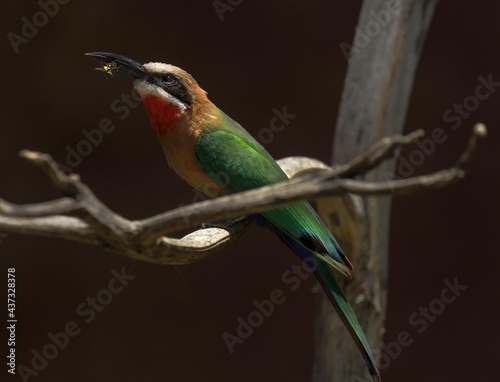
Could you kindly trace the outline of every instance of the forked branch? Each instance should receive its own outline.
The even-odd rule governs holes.
[[[468,171],[471,157],[477,146],[478,138],[486,136],[486,127],[481,124],[476,124],[466,149],[454,167],[423,176],[380,182],[369,182],[352,179],[372,169],[385,160],[396,156],[402,147],[409,144],[424,134],[421,130],[405,136],[400,135],[383,139],[350,163],[332,168],[314,159],[299,157],[291,157],[278,161],[291,180],[289,182],[277,184],[184,206],[143,220],[130,221],[110,210],[94,194],[75,174],[65,174],[48,154],[26,151],[21,152],[21,156],[44,171],[54,185],[62,194],[61,198],[41,203],[22,205],[16,205],[0,199],[0,232],[45,236],[78,241],[104,248],[135,259],[160,264],[186,264],[199,260],[230,242],[246,231],[250,223],[246,218],[233,219],[237,216],[246,216],[302,200],[313,200],[324,196],[350,193],[367,196],[389,194],[402,195],[446,186],[464,177]],[[180,239],[167,237],[179,231],[212,221],[220,221],[210,227],[199,229]],[[225,221],[219,220],[233,218]]]

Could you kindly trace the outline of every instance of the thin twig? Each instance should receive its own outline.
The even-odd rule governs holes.
[[[64,197],[59,199],[50,201],[32,204],[20,205],[13,204],[1,199],[0,200],[0,215],[14,217],[14,216],[23,217],[38,217],[65,214],[69,214],[81,208],[81,204],[75,199],[68,197]]]
[[[397,135],[390,138],[384,138],[374,145],[365,153],[359,156],[347,164],[333,168],[338,172],[338,176],[344,178],[354,177],[367,172],[380,164],[383,161],[398,156],[400,151],[403,146],[408,145],[414,142],[419,138],[423,137],[425,133],[423,129],[420,129],[405,136],[401,135]]]

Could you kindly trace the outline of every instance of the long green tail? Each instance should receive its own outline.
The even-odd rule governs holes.
[[[357,346],[366,362],[369,372],[375,381],[380,381],[380,375],[377,369],[375,361],[369,345],[362,329],[350,305],[335,279],[327,263],[321,260],[316,260],[317,268],[315,274],[344,324],[350,333]]]

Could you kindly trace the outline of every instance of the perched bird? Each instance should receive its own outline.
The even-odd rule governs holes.
[[[287,176],[269,153],[244,129],[209,100],[206,93],[189,73],[173,65],[155,62],[141,64],[123,56],[111,53],[95,52],[86,55],[99,59],[106,74],[113,75],[118,67],[134,77],[134,87],[142,99],[152,126],[160,141],[170,167],[188,184],[211,197],[240,192],[288,180]],[[258,214],[254,219],[271,229],[303,260],[313,264],[313,271],[354,340],[366,362],[369,371],[375,381],[379,381],[380,377],[367,340],[346,298],[335,279],[330,266],[350,278],[352,266],[340,246],[308,202],[300,202]]]

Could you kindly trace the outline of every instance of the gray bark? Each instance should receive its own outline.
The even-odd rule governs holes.
[[[362,6],[347,72],[335,131],[332,164],[345,163],[385,136],[402,133],[417,67],[429,26],[438,0],[414,0],[402,1],[378,0],[365,0]],[[369,199],[346,195],[324,200],[318,204],[319,211],[341,243],[355,267],[352,281],[344,283],[345,289],[375,354],[379,352],[383,339],[387,296],[389,226],[391,196]],[[322,294],[318,306],[315,335],[317,343],[313,378],[315,382],[365,381],[370,379],[362,358],[327,299]],[[371,181],[383,181],[393,178],[395,160],[385,162],[361,178]],[[373,14],[390,15],[390,19],[386,24],[376,20]],[[364,38],[360,30],[369,38]]]

